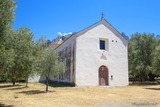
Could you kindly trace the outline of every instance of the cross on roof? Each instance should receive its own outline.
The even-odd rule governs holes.
[[[101,15],[101,19],[104,19],[104,13],[102,11]]]

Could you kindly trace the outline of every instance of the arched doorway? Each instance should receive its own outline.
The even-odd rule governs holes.
[[[108,85],[108,68],[106,66],[102,65],[101,67],[100,65],[99,72],[99,85]]]

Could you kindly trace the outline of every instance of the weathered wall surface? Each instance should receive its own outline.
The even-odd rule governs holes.
[[[52,81],[56,81],[70,83],[74,83],[75,77],[74,67],[75,63],[74,64],[75,51],[74,53],[75,47],[75,42],[76,36],[73,36],[71,37],[67,40],[66,40],[64,44],[62,44],[57,48],[56,49],[56,50],[58,53],[63,62],[66,64],[66,69],[64,73],[57,76],[50,76],[49,80],[50,79]],[[30,83],[31,82],[38,82],[45,81],[45,77],[43,76],[37,76],[39,75],[35,76],[34,78],[30,78],[28,79]]]
[[[105,65],[108,68],[109,72],[109,86],[123,86],[128,85],[128,49],[127,51],[128,44],[127,42],[122,36],[116,35],[112,32],[105,26],[102,24],[101,24],[86,32],[82,35],[76,38],[76,64],[75,68],[76,74],[76,82],[75,80],[76,85],[81,86],[98,86],[99,84],[98,70],[101,65]],[[101,50],[99,48],[99,40],[100,38],[104,38],[108,39],[108,49],[107,51]],[[111,80],[111,75],[113,75],[113,80]]]
[[[52,77],[50,77],[51,80],[56,81],[71,83],[74,83],[75,74],[74,69],[74,57],[75,53],[74,55],[75,51],[74,53],[75,43],[75,38],[76,38],[75,36],[71,36],[68,40],[66,40],[64,44],[62,44],[57,48],[56,49],[56,50],[59,54],[60,57],[65,64],[66,65],[66,69],[65,73],[62,74],[58,76]]]

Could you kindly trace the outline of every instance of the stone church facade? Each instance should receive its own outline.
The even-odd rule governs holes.
[[[75,33],[71,35],[63,42],[55,47],[49,46],[49,48],[54,48],[59,54],[62,59],[66,64],[66,69],[65,73],[55,77],[50,77],[50,80],[55,81],[57,81],[69,83],[73,83],[77,86],[101,86],[99,85],[106,86],[124,86],[128,85],[128,39],[124,36],[119,33],[112,25],[103,18],[101,20],[87,28],[79,32]]]

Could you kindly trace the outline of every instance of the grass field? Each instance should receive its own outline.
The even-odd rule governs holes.
[[[29,88],[25,88],[25,84],[19,84],[15,86],[13,86],[10,84],[0,84],[0,107],[160,107],[160,85],[150,86],[137,86],[117,87],[49,87],[50,92],[49,93],[45,93],[45,85],[40,83],[29,83]]]

